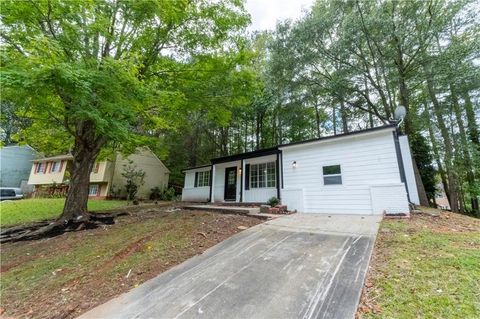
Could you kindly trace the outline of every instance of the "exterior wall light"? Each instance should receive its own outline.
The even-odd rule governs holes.
[[[298,167],[297,166],[297,162],[295,161],[293,161],[292,166],[294,168]]]
[[[239,168],[238,173],[238,175],[242,175],[242,168]]]

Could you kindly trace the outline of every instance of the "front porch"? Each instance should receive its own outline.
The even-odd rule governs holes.
[[[212,160],[211,179],[211,187],[210,202],[214,203],[223,202],[248,203],[265,203],[272,197],[280,198],[280,168],[281,159],[278,150],[270,151],[266,151],[242,154],[238,158],[226,157]]]
[[[185,170],[185,183],[182,193],[182,201],[221,203],[266,203],[270,198],[275,197],[280,199],[281,194],[280,190],[282,185],[282,166],[281,151],[275,148],[224,157],[213,159],[211,165],[207,165],[191,168]]]

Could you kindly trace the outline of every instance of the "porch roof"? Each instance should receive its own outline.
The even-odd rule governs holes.
[[[239,160],[244,159],[259,157],[276,154],[279,152],[277,147],[273,147],[271,148],[270,148],[259,150],[244,153],[227,156],[215,158],[211,160],[212,164],[216,164]]]
[[[183,172],[191,170],[203,168],[207,167],[211,167],[213,165],[209,164],[204,164],[206,165],[203,165],[191,167],[186,168],[181,171]]]

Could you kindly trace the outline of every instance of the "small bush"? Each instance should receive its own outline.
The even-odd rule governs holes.
[[[175,189],[172,187],[168,188],[166,188],[160,195],[160,200],[171,201],[176,199]]]
[[[280,203],[280,200],[279,199],[275,197],[271,197],[267,202],[267,204],[271,206],[272,207],[274,207]]]
[[[161,199],[162,193],[162,191],[160,187],[157,186],[153,188],[152,187],[151,192],[149,198],[151,200],[156,200]]]

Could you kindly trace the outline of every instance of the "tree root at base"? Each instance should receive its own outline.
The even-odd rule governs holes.
[[[127,213],[121,213],[119,214],[84,214],[79,218],[66,220],[61,218],[53,222],[49,221],[43,221],[25,225],[15,226],[3,229],[0,233],[0,243],[4,243],[31,240],[35,240],[54,237],[62,234],[66,232],[78,231],[88,229],[93,229],[101,226],[114,224],[117,216],[127,215]]]

